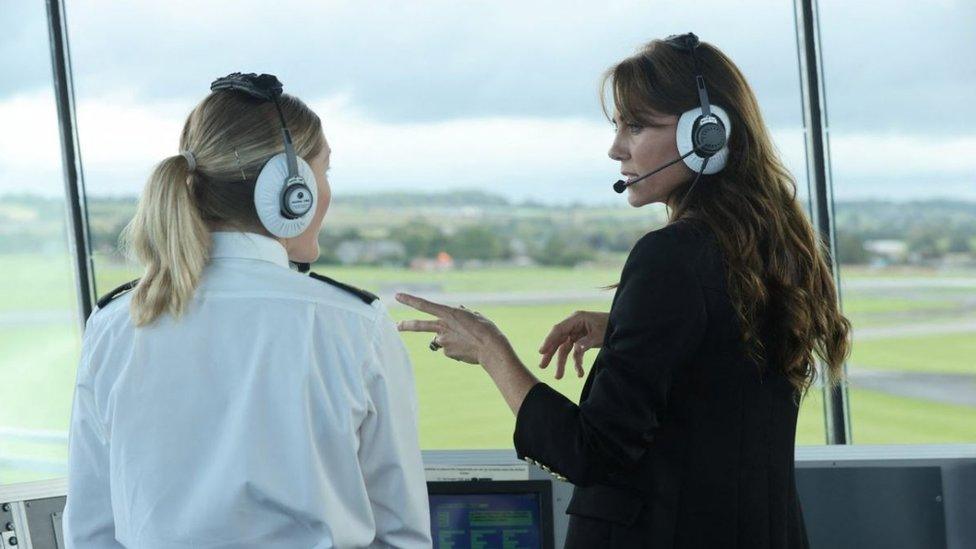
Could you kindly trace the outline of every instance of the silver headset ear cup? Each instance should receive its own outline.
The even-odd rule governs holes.
[[[298,173],[306,182],[312,196],[312,204],[307,213],[295,219],[289,219],[281,214],[281,194],[285,187],[288,174],[286,153],[281,153],[271,158],[264,166],[257,179],[254,192],[254,202],[259,219],[265,228],[273,235],[280,238],[291,238],[299,235],[309,227],[314,216],[318,199],[318,191],[314,172],[308,164],[301,157],[297,158]]]
[[[676,130],[676,137],[679,155],[683,156],[693,150],[692,131],[696,119],[701,113],[701,107],[696,107],[683,113],[680,118]],[[720,106],[710,105],[710,111],[722,121],[725,127],[726,145],[709,159],[706,169],[702,173],[707,175],[717,173],[726,166],[728,155],[728,140],[732,129],[728,114]],[[704,160],[696,154],[691,154],[683,160],[689,168],[697,173],[701,168]]]

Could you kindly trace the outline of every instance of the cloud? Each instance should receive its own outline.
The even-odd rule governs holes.
[[[498,116],[599,119],[596,85],[602,72],[614,62],[630,54],[649,39],[692,29],[736,59],[759,95],[768,120],[774,125],[792,124],[800,116],[792,6],[777,0],[753,1],[748,6],[716,0],[697,3],[694,11],[682,2],[617,1],[613,2],[515,1],[461,3],[444,0],[417,2],[305,2],[283,0],[270,4],[261,1],[193,2],[182,0],[159,3],[81,0],[68,4],[67,12],[77,96],[96,97],[131,88],[144,102],[165,98],[194,102],[214,77],[237,70],[276,72],[289,89],[304,97],[350,92],[358,108],[377,118],[394,122],[426,121]],[[51,86],[43,8],[18,7],[11,13],[5,8],[0,27],[0,49],[9,59],[21,59],[17,78],[0,82],[0,97]],[[760,14],[761,28],[753,28]]]
[[[442,0],[403,3],[390,0],[312,2],[281,0],[272,3],[256,0],[133,2],[74,0],[67,7],[77,95],[82,99],[102,97],[119,89],[131,89],[139,101],[180,100],[189,103],[200,97],[213,77],[240,69],[278,73],[288,89],[305,98],[349,93],[356,107],[374,118],[394,123],[502,117],[599,119],[595,89],[601,72],[651,38],[692,29],[727,52],[738,63],[756,91],[769,125],[783,127],[799,124],[800,105],[793,7],[788,1],[762,0],[747,2],[701,1],[691,11],[683,1],[618,0],[609,2],[519,1],[464,3]],[[976,93],[976,58],[957,54],[969,45],[976,22],[976,7],[970,2],[820,2],[829,109],[834,127],[876,131],[892,129],[950,132],[969,131],[957,108]],[[0,51],[17,76],[0,82],[0,98],[51,86],[43,6],[13,2],[0,16]],[[938,41],[919,38],[937,32]]]
[[[382,190],[431,190],[479,188],[518,199],[529,198],[562,203],[574,201],[609,202],[617,197],[609,192],[609,184],[617,178],[617,165],[605,156],[612,135],[607,123],[585,119],[500,116],[434,121],[393,123],[375,118],[358,108],[348,93],[307,101],[322,117],[333,152],[332,182],[337,195]],[[836,197],[841,198],[880,192],[886,197],[903,198],[952,195],[976,199],[976,189],[968,190],[962,183],[976,181],[976,158],[967,151],[976,150],[976,136],[853,132],[832,132],[831,155]],[[115,95],[78,102],[78,127],[88,192],[97,195],[138,194],[154,163],[178,151],[178,136],[190,105],[172,101],[144,102],[132,90],[116,90]],[[0,193],[30,190],[55,195],[62,193],[60,150],[54,104],[49,91],[0,100],[0,119],[7,121],[13,130],[0,132]],[[802,128],[773,128],[774,139],[788,167],[805,185],[805,159]],[[947,182],[945,188],[932,190],[920,184],[933,181]]]
[[[153,164],[168,155],[176,153],[182,121],[190,109],[161,102],[151,106],[134,103],[131,94],[118,93],[113,96],[77,103],[77,119],[82,160],[89,192],[97,194],[133,194],[139,192]],[[29,95],[19,95],[0,102],[0,120],[4,120],[6,128],[0,135],[0,192],[35,192],[54,196],[63,192],[62,165],[57,114],[52,92],[39,92]]]

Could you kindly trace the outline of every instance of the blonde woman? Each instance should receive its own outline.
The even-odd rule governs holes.
[[[105,296],[87,323],[78,375],[69,439],[69,489],[63,525],[67,547],[169,548],[430,547],[429,514],[416,425],[417,410],[411,365],[391,319],[375,296],[318,275],[308,276],[289,268],[289,262],[308,264],[319,256],[317,237],[331,198],[326,175],[331,154],[318,117],[299,99],[283,94],[275,77],[236,74],[214,81],[212,92],[187,117],[180,140],[180,153],[164,160],[152,172],[124,241],[146,269],[143,277]]]

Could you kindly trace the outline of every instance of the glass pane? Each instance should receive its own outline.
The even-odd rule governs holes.
[[[0,484],[38,480],[65,475],[67,431],[80,338],[73,265],[67,241],[66,212],[56,106],[53,93],[45,7],[43,2],[6,3],[0,15],[0,72],[6,76],[0,81],[0,119],[4,128],[0,135]]]
[[[662,209],[630,209],[610,188],[619,167],[606,157],[612,131],[600,111],[597,87],[602,71],[652,38],[690,29],[724,49],[740,65],[755,89],[780,151],[805,191],[805,162],[792,7],[788,5],[714,6],[708,26],[681,1],[578,6],[570,13],[550,3],[496,2],[475,6],[444,2],[366,8],[361,4],[319,5],[291,2],[242,10],[234,2],[208,2],[189,18],[165,5],[130,4],[105,10],[92,0],[71,3],[72,48],[99,290],[104,292],[138,273],[120,259],[114,243],[153,164],[176,151],[182,120],[216,77],[234,71],[274,73],[321,115],[333,150],[331,178],[334,200],[321,237],[323,257],[314,270],[379,293],[388,304],[395,290],[409,290],[450,303],[475,307],[497,321],[527,363],[537,363],[537,348],[550,327],[576,309],[608,309],[612,294],[600,288],[616,282],[627,251],[640,235],[664,222]],[[420,394],[422,443],[425,448],[510,448],[514,419],[486,375],[429,352],[424,337],[407,336]],[[823,444],[822,408],[815,396],[804,405],[798,441]],[[761,15],[767,23],[762,43],[737,31]],[[553,385],[576,399],[583,382],[572,376]],[[316,24],[294,26],[296,14]],[[409,312],[393,306],[395,318],[408,318]]]
[[[844,309],[854,324],[854,349],[850,364],[852,426],[854,443],[943,443],[976,441],[976,190],[974,183],[976,135],[958,107],[976,95],[976,59],[958,54],[971,44],[971,30],[976,27],[976,10],[970,3],[901,4],[898,9],[878,10],[866,4],[828,0],[820,3],[837,231]],[[884,40],[866,40],[865,36],[884,36]]]

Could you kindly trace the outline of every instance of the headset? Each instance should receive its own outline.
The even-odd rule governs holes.
[[[210,87],[211,91],[230,90],[238,91],[258,100],[273,102],[281,122],[284,145],[284,152],[271,157],[263,166],[256,180],[254,192],[254,202],[259,219],[265,228],[273,235],[280,238],[289,238],[297,236],[310,226],[318,198],[314,172],[307,162],[295,154],[291,136],[284,118],[279,99],[283,90],[283,84],[273,75],[236,72],[214,81]],[[242,178],[246,179],[242,170]]]
[[[680,51],[689,53],[693,60],[696,85],[699,97],[699,106],[681,113],[676,129],[676,138],[679,154],[678,158],[644,175],[630,181],[618,180],[612,187],[617,193],[621,193],[628,187],[682,160],[691,169],[698,173],[689,191],[689,195],[701,175],[717,173],[726,166],[728,155],[728,140],[731,128],[729,117],[725,110],[718,106],[710,103],[703,75],[700,70],[695,50],[699,45],[699,40],[695,33],[690,33],[668,36],[663,43]]]

